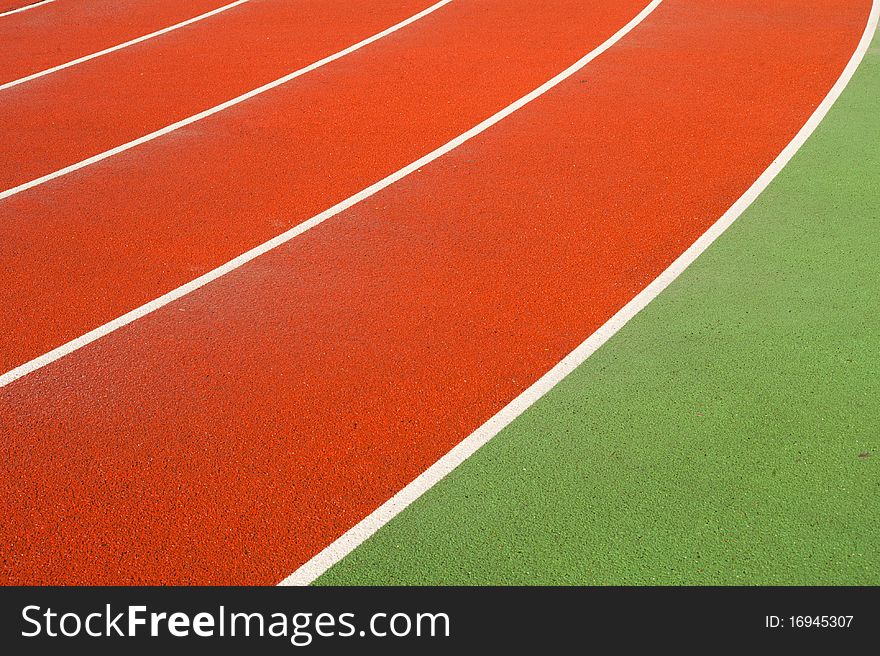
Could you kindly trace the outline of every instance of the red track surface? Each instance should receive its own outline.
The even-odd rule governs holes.
[[[40,0],[16,0],[14,1],[8,0],[0,3],[0,12],[4,12],[24,7],[33,4]]]
[[[425,154],[535,88],[607,38],[643,6],[644,0],[621,0],[585,11],[580,0],[560,0],[543,6],[539,18],[523,21],[523,15],[534,9],[532,0],[480,0],[451,4],[364,49],[215,116],[63,178],[0,202],[0,308],[0,333],[17,336],[0,347],[0,371],[7,370],[84,333],[184,283],[323,210]]]
[[[282,578],[399,489],[559,360],[660,272],[742,193],[794,135],[839,75],[865,26],[868,0],[832,0],[807,6],[797,0],[668,0],[638,28],[576,76],[481,135],[408,178],[227,276],[71,355],[0,390],[0,442],[5,450],[0,485],[4,499],[2,581],[18,583],[272,583]],[[398,47],[415,59],[440,28],[436,21],[345,64],[282,97],[240,109],[246,139],[230,142],[224,171],[233,171],[267,133],[278,129],[271,107],[319,102],[323,86],[332,87],[340,105],[357,107],[349,147],[375,136],[362,119],[373,57],[399,63]],[[274,196],[295,186],[299,168],[273,176],[254,165],[240,191],[257,210],[242,217],[244,202],[226,212],[249,226],[276,210]],[[407,96],[414,78],[399,77],[390,111],[387,86],[370,100],[405,127],[424,114],[474,120],[483,110],[444,105],[429,91],[421,113]],[[165,207],[185,237],[194,195],[200,212],[220,210],[206,201],[225,188],[227,179],[199,176],[195,167]],[[97,189],[110,189],[126,169],[130,196],[141,194],[139,172],[151,179],[163,143],[133,163],[95,173]],[[332,178],[373,151],[361,149],[353,159],[307,151],[299,155]],[[218,133],[213,129],[178,138],[186,168],[200,161]],[[547,29],[553,52],[565,53],[568,24],[550,28],[541,12],[523,7],[519,21]],[[526,83],[527,69],[553,68],[538,50],[496,84],[511,91]],[[305,133],[344,124],[318,122],[332,106],[321,106],[321,114],[292,113],[288,124]],[[45,209],[84,189],[75,181],[42,193]],[[225,233],[200,223],[205,252],[223,250]],[[290,213],[319,201],[298,188],[280,203]],[[433,75],[467,80],[472,71],[451,58]],[[146,211],[127,217],[143,226],[142,246],[153,240],[153,216]],[[102,194],[100,219],[89,224],[96,233],[117,213]],[[488,32],[504,7],[471,16]],[[380,148],[373,179],[396,165]],[[400,133],[401,152],[426,129]],[[118,294],[108,277],[97,277],[99,293]],[[49,269],[44,275],[74,293],[75,287]],[[43,309],[62,316],[63,295]],[[30,253],[35,278],[48,263]],[[583,40],[566,65],[596,44]],[[112,257],[92,265],[118,274]],[[171,187],[148,183],[150,193],[170,193]],[[42,219],[44,243],[57,229]],[[2,236],[4,245],[27,226],[20,225]]]
[[[252,2],[159,37],[14,88],[0,92],[0,133],[18,135],[16,140],[4,144],[0,175],[0,189],[7,189],[70,165],[210,108],[350,46],[426,8],[435,0],[343,0],[295,2],[278,1]]]
[[[118,0],[59,0],[55,2],[5,17],[0,20],[0,83],[4,83],[112,46],[188,19],[227,4],[233,0]],[[10,9],[32,4],[38,0],[12,3]]]

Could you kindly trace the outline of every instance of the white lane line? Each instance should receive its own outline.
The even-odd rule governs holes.
[[[54,2],[56,0],[44,0],[25,6],[15,9],[10,10],[0,13],[0,17],[3,17],[15,14],[35,8],[44,5]]]
[[[814,131],[850,81],[868,49],[877,26],[880,12],[880,0],[874,0],[866,28],[857,48],[840,77],[824,99],[794,138],[735,204],[662,273],[594,333],[543,376],[390,499],[283,580],[278,585],[308,585],[345,557],[477,451],[572,372],[605,343],[672,282],[694,261],[747,209],[786,165]]]
[[[287,242],[334,216],[370,197],[454,149],[502,120],[578,71],[617,42],[661,4],[662,0],[653,0],[646,8],[610,38],[565,70],[526,95],[447,143],[392,174],[270,240],[246,252],[205,274],[95,329],[1,375],[0,388],[69,354],[143,317],[213,281]]]
[[[340,51],[216,106],[157,130],[139,138],[30,181],[0,192],[0,200],[4,199],[99,162],[170,133],[234,106],[352,53],[421,19],[453,1],[454,0],[441,0],[435,4],[416,14],[376,34]]]
[[[238,0],[226,5],[176,24],[108,48],[32,74],[0,85],[0,91],[8,89],[29,81],[51,74],[140,43],[168,33],[216,15],[243,4],[250,0]]]

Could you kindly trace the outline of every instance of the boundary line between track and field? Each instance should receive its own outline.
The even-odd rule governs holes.
[[[441,0],[412,16],[388,28],[353,45],[279,78],[218,105],[154,131],[146,135],[53,172],[0,192],[0,200],[10,197],[107,159],[218,113],[286,83],[339,59],[379,40],[415,22],[448,4],[454,0]]]
[[[452,140],[386,177],[294,227],[193,280],[87,333],[0,375],[0,388],[24,376],[50,364],[91,343],[147,315],[229,273],[260,256],[278,247],[395,183],[488,129],[546,92],[581,69],[612,46],[641,22],[661,4],[662,0],[652,0],[643,10],[607,40],[566,69],[532,91]],[[410,22],[452,0],[444,0],[408,20]],[[392,30],[404,25],[405,21],[395,26]]]
[[[0,13],[0,17],[4,17],[8,16],[29,10],[44,5],[54,2],[56,0],[40,0],[42,1]]]
[[[877,27],[880,13],[880,0],[874,0],[865,30],[855,51],[837,81],[801,129],[761,175],[731,207],[683,253],[644,289],[554,367],[387,501],[283,580],[278,585],[308,585],[350,553],[455,469],[564,379],[613,336],[667,287],[717,239],[760,195],[813,133],[846,87],[867,52]]]
[[[236,0],[233,2],[210,11],[170,26],[87,55],[75,59],[59,65],[34,73],[0,85],[0,92],[22,84],[74,66],[143,42],[187,26],[229,10],[245,3],[250,0]]]

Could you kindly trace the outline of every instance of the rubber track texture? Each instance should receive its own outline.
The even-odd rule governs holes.
[[[433,3],[426,0],[355,0],[308,1],[304,2],[250,2],[181,29],[0,92],[0,132],[17,136],[3,144],[0,162],[0,190],[9,189],[54,172],[206,110],[338,52],[413,15]]]
[[[538,19],[523,22],[522,17],[535,9],[531,0],[476,0],[452,4],[369,46],[284,85],[213,116],[64,177],[0,201],[0,307],[0,333],[16,336],[0,345],[0,369],[4,372],[154,299],[300,223],[447,142],[547,80],[601,42],[641,9],[644,1],[607,2],[585,8],[579,0],[557,0],[543,5]]]
[[[276,582],[381,503],[578,344],[680,253],[742,193],[797,131],[840,73],[864,26],[868,3],[839,1],[806,8],[800,3],[692,0],[665,4],[628,37],[578,76],[432,165],[249,265],[126,328],[0,390],[0,426],[9,470],[2,481],[10,521],[3,526],[3,579],[17,582]]]
[[[126,0],[58,0],[52,3],[8,16],[0,18],[0,82],[4,83],[63,63],[166,27],[227,4],[230,0]]]

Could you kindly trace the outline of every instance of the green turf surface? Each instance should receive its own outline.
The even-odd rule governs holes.
[[[327,584],[880,584],[880,104],[880,39],[876,39],[858,73],[818,130],[758,201],[672,285],[573,374],[448,477],[317,582]]]

